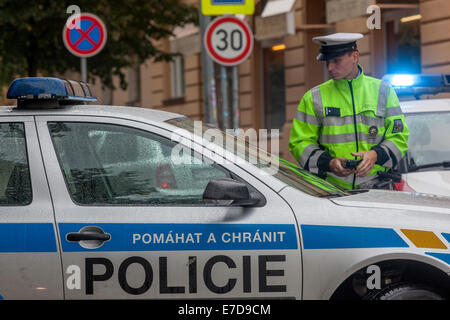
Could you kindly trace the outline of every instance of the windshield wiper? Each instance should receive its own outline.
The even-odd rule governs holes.
[[[450,166],[450,161],[445,161],[441,162],[438,162],[429,164],[421,165],[418,166],[414,165],[408,168],[408,172],[412,172],[417,171],[423,169],[429,168],[440,167],[449,168]]]

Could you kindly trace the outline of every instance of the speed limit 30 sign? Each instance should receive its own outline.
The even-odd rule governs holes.
[[[204,45],[208,54],[213,60],[222,65],[229,66],[238,65],[247,59],[251,54],[253,47],[253,36],[250,28],[245,22],[233,16],[222,16],[212,21],[206,29],[204,39]]]

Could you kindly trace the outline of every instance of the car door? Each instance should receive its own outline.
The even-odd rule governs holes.
[[[63,299],[61,262],[58,249],[56,231],[52,205],[45,174],[33,116],[2,116],[0,120],[0,299]]]
[[[219,165],[200,156],[201,147],[195,144],[193,152],[175,160],[173,156],[178,144],[171,140],[171,133],[166,130],[140,122],[102,117],[56,116],[52,117],[37,117],[38,132],[43,148],[50,150],[44,156],[61,243],[66,299],[177,298],[301,297],[301,263],[296,224],[290,208],[277,193],[248,173],[231,163]],[[207,183],[213,179],[237,178],[249,185],[263,200],[259,206],[251,207],[232,206],[228,203],[207,204],[202,198]]]

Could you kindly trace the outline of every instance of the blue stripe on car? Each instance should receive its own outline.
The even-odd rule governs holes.
[[[338,226],[310,225],[302,225],[301,228],[304,249],[342,249],[365,248],[403,247],[409,247],[407,243],[399,236],[395,230],[388,228],[360,227]]]
[[[438,253],[426,252],[426,254],[434,257],[441,260],[450,265],[450,254],[442,253]]]
[[[49,223],[0,223],[0,252],[6,253],[9,252],[57,252],[55,234],[53,224]]]

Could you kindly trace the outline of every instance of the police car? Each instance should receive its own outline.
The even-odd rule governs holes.
[[[448,138],[450,134],[450,99],[422,99],[423,94],[435,94],[441,92],[450,92],[450,75],[432,74],[422,75],[387,75],[384,79],[392,84],[399,96],[402,109],[410,131],[409,149],[399,165],[399,170],[402,174],[402,180],[397,186],[399,190],[412,191],[450,196],[450,142]]]
[[[377,190],[352,192],[343,191],[285,161],[241,142],[234,137],[176,114],[142,108],[87,105],[94,99],[86,83],[50,78],[15,79],[8,91],[8,98],[17,100],[17,107],[0,107],[0,296],[4,299],[258,299],[439,299],[450,297],[450,198],[423,194]],[[225,147],[237,142],[236,148]]]

